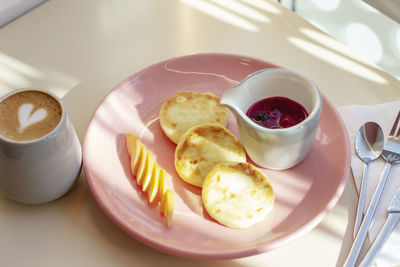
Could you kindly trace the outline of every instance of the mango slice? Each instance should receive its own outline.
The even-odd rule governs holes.
[[[157,166],[159,165],[154,165],[157,167],[153,168],[153,172],[152,177],[150,181],[150,184],[148,192],[148,198],[150,203],[153,203],[157,195],[159,187],[160,175],[160,173],[161,169]],[[164,171],[165,173],[165,170]]]
[[[141,181],[142,189],[143,191],[147,192],[150,184],[151,178],[152,180],[153,171],[156,167],[155,168],[156,164],[152,155],[149,151],[146,151],[146,157],[148,154],[147,161],[148,159],[146,171],[143,176]]]
[[[132,175],[136,175],[138,171],[139,165],[142,160],[142,159],[144,156],[145,151],[144,150],[144,146],[139,140],[135,140],[137,141],[133,144],[131,145],[135,147],[135,149],[133,149],[131,148],[132,153],[133,153],[131,157],[131,169]],[[128,153],[129,155],[129,151],[128,149]]]
[[[163,169],[160,170],[159,181],[159,191],[158,193],[161,200],[164,194],[167,188],[166,187],[166,171]]]
[[[131,171],[133,176],[136,176],[136,183],[142,187],[142,191],[147,192],[149,202],[153,203],[158,195],[160,200],[160,212],[165,215],[167,221],[167,225],[170,226],[172,221],[173,205],[173,192],[166,187],[166,173],[165,169],[161,169],[154,159],[153,155],[139,139],[136,135],[129,133],[126,136],[126,141],[127,151],[131,161]]]
[[[126,137],[126,145],[129,157],[132,158],[132,155],[135,155],[137,150],[135,150],[137,147],[137,141],[138,139],[136,135],[128,133],[125,137]]]
[[[142,182],[146,173],[148,170],[150,164],[150,160],[149,157],[150,157],[149,153],[147,153],[143,152],[145,153],[142,158],[142,160],[141,160],[138,168],[138,172],[136,174],[136,181],[138,185],[142,185]]]
[[[161,206],[160,209],[166,218],[167,222],[167,225],[170,226],[172,222],[173,208],[174,207],[173,202],[173,192],[169,189],[167,189],[163,195],[161,202]]]
[[[160,213],[165,215],[166,211],[167,197],[167,195],[168,194],[164,193],[161,198],[160,209]]]

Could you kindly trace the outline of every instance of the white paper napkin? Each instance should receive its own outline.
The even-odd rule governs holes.
[[[347,128],[350,140],[352,150],[351,167],[357,189],[359,192],[363,169],[363,161],[357,156],[354,145],[356,134],[361,125],[369,121],[376,121],[382,128],[386,139],[392,127],[394,121],[400,109],[400,101],[396,101],[373,106],[350,106],[342,107],[338,109]],[[368,235],[371,242],[373,242],[387,218],[387,209],[395,193],[400,186],[400,164],[392,167],[380,201],[371,225]],[[400,266],[400,223],[399,223],[383,248],[375,263],[378,266]],[[369,165],[366,196],[365,212],[371,199],[377,184],[385,165],[385,161],[380,157],[379,159],[372,161]]]

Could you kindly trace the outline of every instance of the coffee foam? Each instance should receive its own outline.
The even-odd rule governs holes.
[[[57,126],[61,119],[62,115],[62,109],[58,101],[49,94],[39,91],[28,90],[30,91],[24,91],[11,95],[0,102],[0,134],[6,138],[16,141],[27,141],[40,138],[48,134]]]
[[[19,132],[22,134],[26,127],[28,127],[33,124],[39,122],[43,120],[47,117],[47,112],[46,110],[42,108],[38,109],[33,113],[32,112],[34,105],[30,103],[25,103],[20,106],[18,111],[19,125],[20,123]]]

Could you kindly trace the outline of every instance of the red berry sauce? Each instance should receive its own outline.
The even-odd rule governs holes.
[[[299,123],[305,119],[308,115],[308,114],[304,107],[300,104],[288,98],[284,97],[271,97],[259,101],[255,103],[250,107],[246,113],[248,117],[261,126],[272,129],[287,128],[295,125]]]

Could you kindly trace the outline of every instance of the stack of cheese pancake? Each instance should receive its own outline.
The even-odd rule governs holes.
[[[235,228],[247,228],[263,220],[272,208],[274,201],[274,193],[269,179],[254,166],[246,162],[246,154],[238,139],[226,128],[228,119],[228,109],[219,104],[219,98],[211,93],[201,93],[189,91],[184,91],[171,96],[162,106],[160,112],[160,126],[168,138],[177,145],[174,158],[175,168],[179,176],[186,182],[202,188],[202,197],[204,206],[211,217],[224,225]]]

